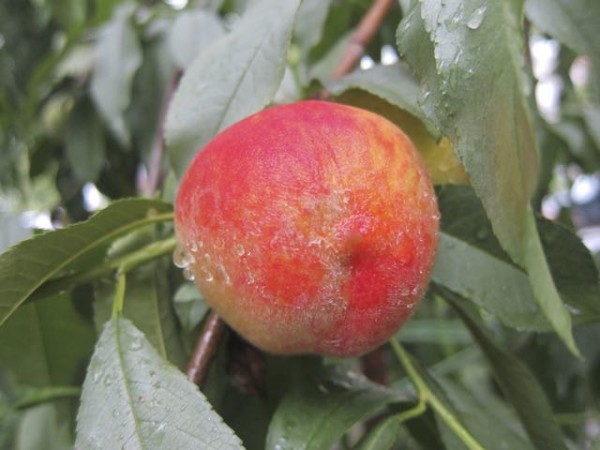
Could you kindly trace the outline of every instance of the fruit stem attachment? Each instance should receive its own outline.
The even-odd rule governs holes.
[[[426,382],[421,376],[411,357],[405,350],[398,340],[390,339],[390,345],[414,386],[419,398],[419,403],[416,407],[402,414],[406,417],[401,417],[402,421],[412,418],[420,413],[419,404],[424,404],[429,404],[434,411],[446,424],[465,445],[469,450],[484,450],[482,446],[477,441],[463,426],[451,411],[446,407],[429,387]]]
[[[200,387],[202,387],[206,379],[210,363],[216,353],[220,340],[225,328],[225,324],[220,318],[214,310],[211,310],[206,319],[199,339],[193,352],[187,367],[186,372],[188,379]]]

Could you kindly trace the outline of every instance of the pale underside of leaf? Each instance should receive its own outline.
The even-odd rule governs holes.
[[[107,323],[96,346],[85,380],[77,422],[77,434],[76,449],[146,449],[161,448],[180,449],[199,448],[208,449],[242,449],[241,442],[214,411],[195,385],[188,381],[184,375],[159,356],[143,335],[127,319],[115,318]]]

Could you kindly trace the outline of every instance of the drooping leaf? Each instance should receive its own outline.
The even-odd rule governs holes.
[[[560,299],[546,261],[529,201],[535,187],[537,166],[536,146],[526,97],[530,89],[524,70],[522,20],[523,1],[489,2],[481,0],[457,1],[425,0],[416,4],[398,27],[398,44],[419,78],[423,91],[421,102],[424,110],[438,129],[451,140],[485,209],[500,243],[514,261],[526,269],[536,301],[547,320],[574,354],[578,353],[572,335],[570,317]]]
[[[526,330],[548,330],[550,325],[544,318],[536,301],[530,280],[523,269],[513,263],[498,243],[479,200],[470,188],[457,186],[446,186],[438,191],[442,231],[432,279],[436,282],[474,302],[493,314],[508,326]],[[544,219],[538,219],[546,258],[562,298],[578,315],[581,320],[589,320],[600,316],[600,290],[598,282],[598,272],[592,256],[577,236],[560,226]]]
[[[93,74],[90,88],[93,99],[100,113],[113,133],[122,144],[128,145],[130,140],[130,134],[125,122],[123,115],[130,103],[132,79],[142,62],[141,49],[131,20],[134,9],[131,4],[126,3],[116,8],[111,21],[102,28],[95,46],[95,57]]]
[[[382,410],[389,404],[405,400],[403,393],[372,383],[359,373],[336,370],[319,378],[314,376],[303,377],[282,400],[272,420],[267,438],[267,448],[303,450],[329,448],[354,424]]]
[[[232,32],[217,41],[198,56],[185,73],[168,111],[165,132],[171,164],[176,174],[180,177],[195,153],[220,131],[264,107],[272,100],[283,77],[294,18],[300,0],[281,1],[277,0],[263,0],[253,5],[236,26]]]
[[[0,329],[0,366],[9,371],[19,384],[36,386],[71,385],[77,383],[83,367],[92,352],[95,338],[95,333],[91,321],[87,321],[76,309],[70,295],[63,295],[47,298],[21,307]]]
[[[242,449],[241,442],[214,411],[195,385],[188,381],[184,375],[160,356],[141,333],[127,319],[115,318],[106,324],[98,342],[86,375],[77,422],[77,435],[75,447],[81,449],[138,448],[168,448]]]
[[[39,287],[46,281],[58,274],[67,266],[80,258],[129,231],[141,226],[166,220],[170,218],[171,205],[157,200],[139,199],[126,199],[114,203],[85,222],[63,229],[42,234],[21,242],[0,255],[0,325]]]
[[[494,376],[507,399],[512,403],[531,440],[537,448],[552,449],[566,449],[563,435],[555,419],[550,405],[543,391],[529,369],[518,359],[495,344],[465,306],[461,304],[460,300],[451,295],[445,295],[454,307],[474,337],[492,367]]]
[[[172,25],[168,40],[169,47],[176,64],[183,69],[187,69],[199,54],[215,41],[225,35],[225,29],[217,14],[203,10],[193,10],[191,11],[184,11],[177,16]]]
[[[105,157],[104,134],[101,122],[95,112],[92,103],[87,99],[85,99],[75,105],[67,123],[65,133],[65,148],[71,167],[77,178],[83,182],[94,182],[97,178],[102,168],[105,161]]]

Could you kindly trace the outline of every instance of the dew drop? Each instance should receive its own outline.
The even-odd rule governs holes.
[[[149,220],[150,219],[157,216],[159,214],[157,210],[154,208],[149,208],[146,213],[146,216]]]
[[[195,276],[193,271],[192,270],[189,266],[187,266],[183,268],[183,276],[186,280],[190,281],[194,281],[195,280]]]
[[[103,380],[103,384],[106,386],[108,386],[112,385],[114,380],[114,376],[113,375],[109,373],[108,375],[107,373]]]
[[[469,18],[467,23],[467,27],[473,30],[475,30],[479,28],[483,21],[486,10],[486,6],[481,6],[474,11]]]
[[[143,341],[141,337],[137,337],[136,335],[129,343],[129,349],[133,351],[135,351],[140,350],[143,346]]]
[[[218,264],[217,266],[217,270],[219,275],[223,280],[225,283],[226,284],[231,284],[231,280],[229,275],[225,268],[222,264]]]
[[[476,238],[479,240],[483,240],[488,237],[488,232],[486,228],[480,228],[476,233]]]
[[[206,267],[202,267],[200,270],[201,276],[202,274],[202,279],[207,282],[211,282],[214,280],[214,276],[210,270],[210,269]]]
[[[176,267],[184,269],[194,262],[195,260],[192,254],[187,252],[184,247],[178,244],[176,248],[173,253],[173,262]]]
[[[236,254],[240,257],[244,256],[246,253],[246,251],[243,245],[239,244],[236,247]]]
[[[95,383],[99,383],[102,378],[104,374],[104,372],[100,369],[101,370],[97,370],[93,371],[92,376],[92,381]]]

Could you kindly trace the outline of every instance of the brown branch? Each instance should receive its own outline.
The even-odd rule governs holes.
[[[178,86],[182,72],[178,68],[174,73],[172,77],[161,108],[158,128],[149,161],[147,177],[140,182],[138,189],[142,196],[147,197],[152,197],[161,185],[164,178],[163,168],[164,146],[164,127],[167,111],[172,98]]]
[[[211,310],[207,317],[198,341],[187,366],[186,373],[188,379],[200,387],[204,384],[210,363],[216,352],[223,333],[225,328],[225,324],[215,312]]]
[[[340,78],[353,70],[357,63],[364,53],[367,46],[381,25],[387,13],[393,5],[394,0],[374,0],[372,5],[363,18],[354,32],[348,45],[344,53],[340,59],[332,74],[332,78],[336,80]]]

